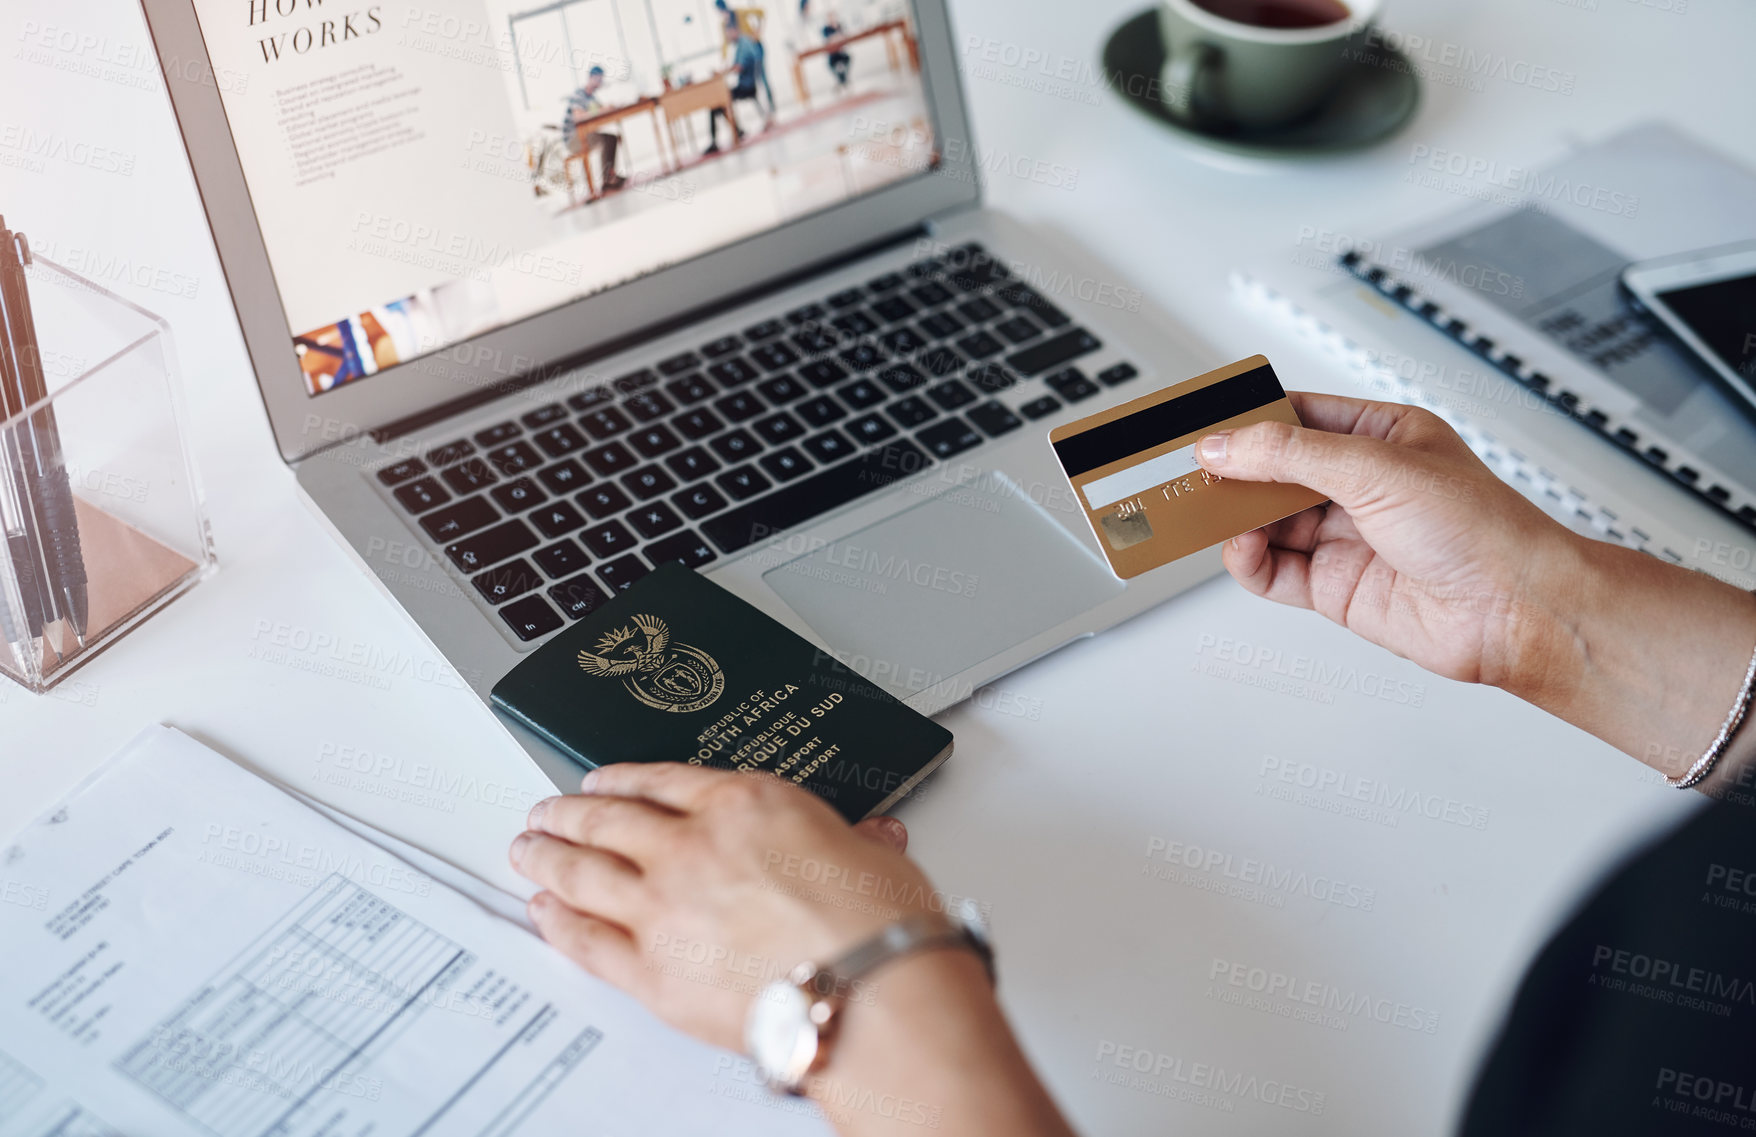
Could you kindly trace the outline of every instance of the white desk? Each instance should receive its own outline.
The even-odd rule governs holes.
[[[1008,1005],[1052,1087],[1087,1133],[1445,1133],[1481,1046],[1522,963],[1574,894],[1633,839],[1687,805],[1607,748],[1495,693],[1438,681],[1314,618],[1256,602],[1223,579],[1002,681],[1002,695],[946,714],[959,754],[904,813],[920,857],[944,887],[991,903]],[[146,66],[147,37],[132,0],[17,0],[0,20],[0,205],[44,250],[170,318],[176,330],[223,571],[45,699],[0,687],[0,832],[26,821],[148,721],[168,721],[329,802],[504,883],[503,850],[543,781],[482,705],[433,677],[440,660],[303,506],[274,452],[168,105]],[[1593,2],[1392,0],[1391,28],[1577,74],[1571,97],[1488,79],[1480,92],[1428,82],[1418,119],[1381,150],[1286,168],[1210,159],[1125,109],[1094,80],[1101,41],[1132,4],[956,0],[957,36],[976,64],[986,42],[1078,69],[1071,96],[1035,89],[1030,70],[1002,65],[967,84],[982,146],[1078,170],[1074,190],[993,176],[993,201],[1065,229],[1233,357],[1266,348],[1290,385],[1347,387],[1348,381],[1237,306],[1224,284],[1229,269],[1289,259],[1302,226],[1374,233],[1457,202],[1402,180],[1414,145],[1444,146],[1516,164],[1637,118],[1665,112],[1747,160],[1756,160],[1755,86],[1742,55],[1756,36],[1756,10],[1735,0]],[[1432,1035],[1357,1017],[1342,1029],[1221,1001],[1209,975],[1221,964],[1277,971],[1439,1015]],[[1487,812],[1484,830],[1408,814],[1393,825],[1265,796],[1268,762],[1298,763],[1450,802],[1454,820]],[[1320,1116],[1220,1092],[1218,1109],[1104,1081],[1120,1046],[1324,1094]],[[1227,877],[1164,862],[1193,848],[1350,884],[1357,907],[1324,903],[1291,886],[1246,899],[1211,890]],[[1303,658],[1362,677],[1322,702],[1276,688],[1273,672]],[[32,154],[24,132],[113,149],[130,160],[124,173]],[[1718,535],[1725,524],[1679,493],[1677,514]],[[1370,696],[1387,679],[1404,704]],[[28,29],[58,28],[44,48]]]

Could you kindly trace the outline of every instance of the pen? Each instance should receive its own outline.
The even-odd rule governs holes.
[[[0,241],[6,242],[4,267],[12,276],[12,298],[7,305],[25,405],[45,404],[30,417],[26,437],[30,451],[25,471],[35,482],[34,504],[38,523],[37,530],[47,572],[44,582],[52,609],[57,612],[80,647],[84,646],[88,614],[88,587],[70,479],[65,465],[54,408],[47,404],[48,391],[30,307],[24,266],[32,262],[26,235],[7,231],[0,218]]]

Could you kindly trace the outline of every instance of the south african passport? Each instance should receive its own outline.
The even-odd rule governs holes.
[[[814,644],[689,568],[673,563],[658,568],[534,652],[492,688],[494,705],[586,767],[632,761],[677,762],[743,771],[765,771],[812,790],[852,822],[887,810],[951,754],[952,733],[875,686]]]

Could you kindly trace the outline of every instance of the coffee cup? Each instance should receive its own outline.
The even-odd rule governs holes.
[[[1203,130],[1261,130],[1287,125],[1316,110],[1335,89],[1346,71],[1350,38],[1371,24],[1382,0],[1161,0],[1159,15],[1165,58],[1161,76],[1164,102],[1175,116]]]

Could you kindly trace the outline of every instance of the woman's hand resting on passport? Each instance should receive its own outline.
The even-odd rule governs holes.
[[[1225,567],[1247,590],[1282,603],[1312,609],[1444,677],[1496,685],[1572,722],[1668,774],[1685,770],[1719,729],[1756,644],[1756,601],[1738,589],[1647,556],[1573,535],[1496,478],[1442,421],[1418,408],[1294,393],[1304,427],[1258,423],[1203,440],[1200,461],[1224,478],[1300,483],[1332,500],[1227,544]],[[666,1021],[715,1045],[741,1050],[741,1027],[754,992],[801,961],[830,962],[887,923],[935,904],[928,878],[902,852],[907,840],[900,823],[884,819],[851,827],[808,792],[765,775],[740,775],[678,765],[619,765],[593,772],[579,794],[540,802],[511,853],[516,869],[542,887],[529,912],[544,937],[587,970],[632,993]],[[895,960],[871,975],[870,997],[848,1005],[828,1066],[809,1090],[843,1134],[918,1133],[926,1116],[943,1132],[1031,1137],[1070,1132],[1021,1054],[974,955],[939,949]],[[1721,764],[1729,777],[1752,747],[1745,741]]]

